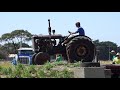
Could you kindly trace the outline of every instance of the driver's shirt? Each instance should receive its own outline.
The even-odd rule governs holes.
[[[85,36],[85,33],[83,28],[82,27],[78,28],[78,30],[74,33],[79,33],[79,35]]]

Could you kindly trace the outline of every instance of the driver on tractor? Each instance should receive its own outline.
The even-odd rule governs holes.
[[[76,29],[78,30],[74,32],[68,31],[70,34],[63,43],[63,44],[67,44],[65,43],[69,42],[70,38],[68,38],[70,35],[79,33],[80,36],[85,36],[85,32],[83,28],[81,27],[80,22],[76,22],[75,24],[78,29]]]
[[[68,31],[70,34],[74,34],[79,33],[79,35],[84,36],[85,36],[85,32],[83,28],[80,26],[80,22],[78,22],[75,24],[77,28],[78,28],[76,32],[72,32]]]

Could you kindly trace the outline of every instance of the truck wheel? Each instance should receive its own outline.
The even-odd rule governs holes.
[[[35,57],[34,62],[35,60],[35,64],[39,65],[43,65],[44,64],[48,61],[50,61],[50,57],[49,54],[43,52],[39,52]]]
[[[68,43],[66,48],[69,59],[70,64],[71,63],[74,63],[76,61],[88,62],[92,62],[94,58],[95,54],[95,47],[91,40],[87,37],[85,36],[78,36],[74,38]]]

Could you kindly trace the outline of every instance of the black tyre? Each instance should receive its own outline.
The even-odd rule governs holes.
[[[68,60],[69,58],[69,62],[74,63],[76,61],[88,62],[92,62],[94,58],[95,54],[95,50],[96,52],[95,47],[90,38],[86,36],[78,36],[76,37],[75,37],[72,39],[71,40],[67,45],[66,47],[68,58],[69,56]]]
[[[50,61],[50,57],[49,54],[41,52],[39,52],[35,57],[35,61],[34,59],[35,63],[35,64],[39,65],[43,65],[44,64],[48,61]]]
[[[37,53],[33,54],[32,59],[32,64],[35,65],[35,58],[36,54]]]

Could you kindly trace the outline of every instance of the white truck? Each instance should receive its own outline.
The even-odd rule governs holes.
[[[23,64],[27,64],[31,65],[32,63],[32,55],[34,54],[33,49],[34,48],[20,48],[19,47],[18,52],[15,57],[12,61],[12,64],[17,65],[18,63]]]

